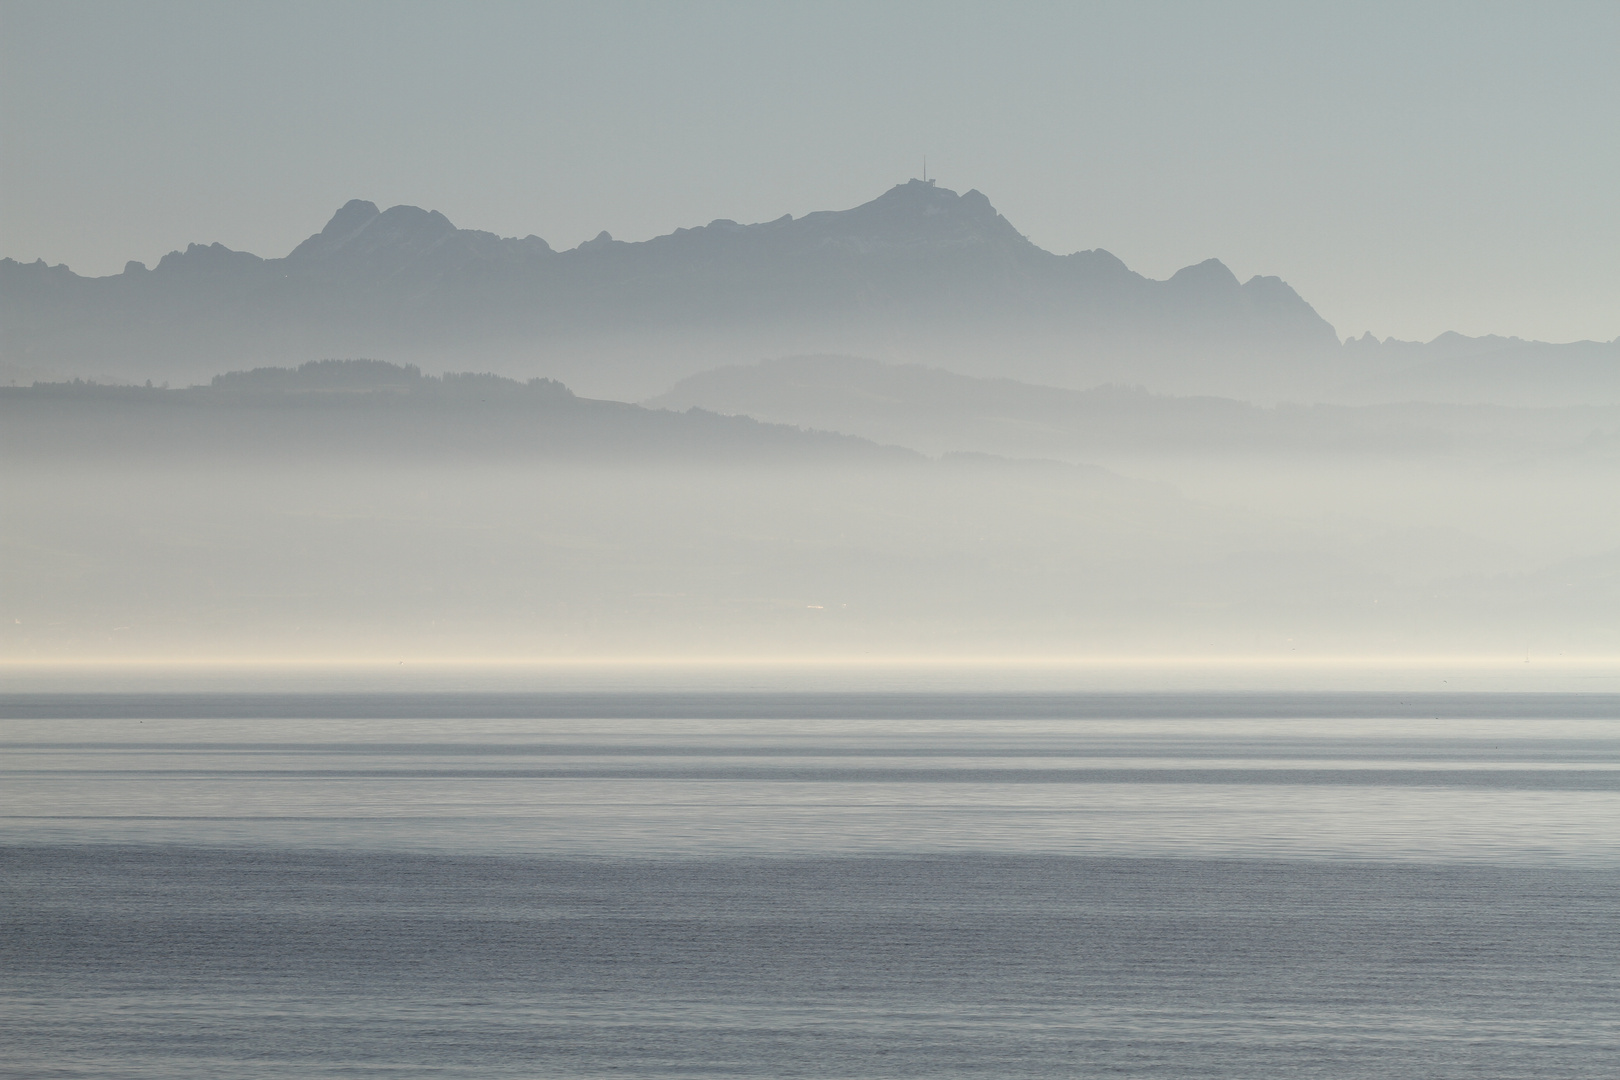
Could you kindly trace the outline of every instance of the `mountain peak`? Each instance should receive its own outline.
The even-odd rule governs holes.
[[[1236,289],[1240,287],[1239,280],[1227,266],[1217,258],[1210,258],[1200,263],[1188,266],[1179,270],[1168,280],[1170,284],[1199,290],[1220,289]]]
[[[435,246],[459,231],[442,213],[408,205],[399,205],[382,212],[370,201],[356,199],[350,201],[337,211],[320,233],[311,236],[286,256],[293,261],[330,258],[341,252],[371,257],[384,252],[398,254],[417,253]]]
[[[985,195],[973,188],[962,195],[951,189],[939,187],[935,181],[912,180],[896,185],[882,195],[861,207],[885,206],[892,209],[921,213],[925,215],[956,214],[994,219],[999,216]]]
[[[365,200],[355,199],[348,202],[334,214],[319,235],[329,237],[348,237],[359,231],[379,215],[379,210],[375,203]]]
[[[969,244],[1004,243],[1027,245],[1028,241],[999,214],[983,194],[975,189],[962,194],[929,181],[913,180],[895,186],[876,199],[848,210],[812,213],[799,220],[798,224],[843,238],[892,243]]]

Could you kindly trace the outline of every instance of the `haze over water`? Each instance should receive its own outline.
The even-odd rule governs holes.
[[[1575,1079],[1611,1075],[1620,1053],[1620,200],[1619,5],[1222,3],[530,4],[0,1],[0,1078],[514,1077]]]

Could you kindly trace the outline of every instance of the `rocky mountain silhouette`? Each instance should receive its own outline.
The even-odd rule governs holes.
[[[557,377],[590,393],[640,397],[717,363],[802,352],[853,352],[1084,387],[1112,377],[1167,389],[1240,391],[1308,376],[1319,359],[1341,351],[1333,329],[1281,279],[1262,276],[1243,282],[1211,258],[1160,282],[1133,272],[1106,250],[1053,254],[1028,241],[979,191],[959,193],[914,179],[858,207],[746,225],[724,219],[632,244],[604,234],[562,252],[535,236],[509,238],[457,227],[437,211],[352,200],[286,257],[267,259],[212,243],[170,253],[151,269],[132,262],[121,275],[84,279],[62,266],[0,260],[0,350],[12,369],[105,378],[194,380],[256,364],[295,364],[327,356],[370,355],[440,371],[476,365],[510,375]]]

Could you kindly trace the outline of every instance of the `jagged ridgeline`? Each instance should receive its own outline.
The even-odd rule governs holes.
[[[397,461],[532,456],[645,463],[707,461],[733,464],[811,462],[892,462],[922,460],[916,454],[861,439],[693,409],[675,412],[578,397],[561,382],[539,377],[522,381],[486,373],[423,374],[418,367],[368,359],[325,359],[290,368],[264,367],[218,375],[205,385],[182,388],[110,385],[80,380],[0,389],[0,456],[39,463],[81,457],[172,456],[204,463],[246,455],[261,457],[378,458]]]
[[[562,252],[537,237],[509,238],[457,227],[438,212],[353,200],[285,257],[267,259],[212,243],[170,253],[153,270],[132,262],[122,275],[83,279],[64,267],[0,261],[4,362],[19,370],[118,380],[200,381],[229,368],[296,365],[319,356],[375,356],[440,372],[470,363],[505,375],[557,377],[589,394],[635,399],[662,391],[681,377],[723,363],[809,352],[857,353],[1079,386],[1125,377],[1163,389],[1237,390],[1254,381],[1314,375],[1312,364],[1340,348],[1332,327],[1278,277],[1256,276],[1243,283],[1213,258],[1159,282],[1135,273],[1105,250],[1053,254],[1028,241],[978,190],[962,194],[915,180],[858,207],[746,225],[723,219],[632,244],[601,236]]]

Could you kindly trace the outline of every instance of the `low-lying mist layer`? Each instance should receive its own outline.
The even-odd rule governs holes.
[[[389,365],[332,365],[234,375],[188,391],[65,385],[0,391],[0,581],[5,656],[11,660],[161,656],[403,657],[1400,655],[1620,654],[1620,512],[1606,496],[1615,478],[1613,453],[1597,452],[1606,412],[1582,436],[1570,418],[1482,410],[1436,430],[1421,409],[1381,442],[1379,422],[1350,410],[1299,413],[1110,391],[1030,399],[1049,408],[1040,418],[1002,408],[1035,387],[982,396],[980,415],[912,401],[838,410],[808,394],[801,399],[834,434],[698,411],[676,412],[576,398],[557,383],[465,376],[436,379]],[[985,454],[1039,449],[1069,462]],[[1450,433],[1439,445],[1409,438],[1412,430]],[[1208,415],[1220,424],[1177,424],[1175,417]]]

